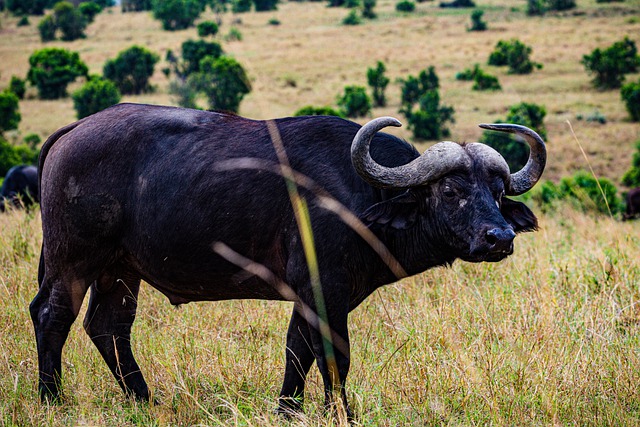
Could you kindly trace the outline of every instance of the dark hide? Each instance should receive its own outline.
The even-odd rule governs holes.
[[[626,196],[626,210],[623,216],[623,220],[627,220],[637,218],[640,214],[640,188],[634,188],[629,191]]]
[[[20,165],[14,167],[9,170],[3,182],[0,192],[0,211],[4,211],[5,207],[5,203],[18,207],[22,206],[27,207],[31,206],[34,202],[38,202],[38,185],[37,170],[36,166]]]
[[[123,104],[106,110],[59,130],[46,141],[40,158],[42,223],[44,238],[39,291],[30,307],[38,345],[41,397],[58,398],[62,348],[89,287],[92,295],[83,325],[125,392],[139,399],[149,399],[149,391],[129,346],[141,278],[165,294],[174,305],[191,301],[254,298],[295,301],[288,333],[285,372],[279,403],[279,411],[297,410],[301,407],[306,376],[315,359],[323,377],[327,402],[337,388],[346,406],[344,387],[350,362],[347,314],[377,288],[399,279],[375,251],[333,212],[325,209],[314,192],[299,187],[308,204],[328,321],[332,331],[335,359],[325,357],[307,265],[285,181],[271,170],[279,163],[266,123],[224,114],[157,106]],[[472,168],[457,170],[430,184],[401,191],[381,191],[366,184],[355,172],[350,159],[350,145],[360,125],[339,118],[314,116],[275,120],[292,169],[314,181],[316,185],[358,216],[383,243],[409,275],[462,258],[471,261],[498,261],[512,253],[514,233],[536,228],[535,216],[523,205],[503,199],[506,176],[498,175],[476,160]],[[377,162],[386,166],[400,166],[419,156],[417,151],[404,141],[380,132],[373,140],[371,154]],[[220,241],[240,256],[266,267],[276,279],[287,284],[293,292],[283,294],[271,279],[251,274],[216,253]],[[245,158],[258,159],[263,169],[240,167]],[[238,160],[238,169],[229,169],[229,161]]]

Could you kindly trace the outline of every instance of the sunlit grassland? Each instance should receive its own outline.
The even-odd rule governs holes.
[[[349,396],[362,425],[423,425],[427,424],[498,425],[640,425],[640,291],[640,224],[586,216],[563,208],[556,215],[541,217],[541,231],[517,237],[515,254],[499,264],[472,264],[457,261],[452,268],[438,268],[377,291],[351,314],[352,364],[349,380]],[[133,337],[135,352],[158,405],[151,406],[127,400],[80,325],[84,310],[74,325],[63,354],[65,403],[51,407],[37,403],[37,354],[27,306],[35,294],[40,234],[39,214],[13,212],[0,217],[0,291],[3,308],[0,312],[0,423],[7,425],[76,424],[129,425],[281,425],[284,421],[272,414],[283,373],[285,336],[291,306],[287,303],[252,301],[192,303],[174,309],[163,296],[146,284],[142,286]],[[314,367],[310,376],[305,415],[292,425],[330,425],[336,421],[322,414],[322,383]]]
[[[525,17],[525,1],[515,3],[502,0],[481,0],[476,3],[486,11],[484,18],[490,29],[485,32],[468,32],[470,11],[440,10],[435,2],[419,3],[414,14],[397,13],[392,0],[380,0],[376,8],[379,18],[356,27],[339,24],[348,11],[342,8],[327,8],[323,2],[282,2],[278,11],[237,15],[223,14],[219,38],[226,52],[234,56],[245,66],[252,81],[253,90],[242,103],[240,113],[248,117],[260,119],[288,116],[304,105],[335,105],[337,95],[349,84],[366,85],[366,69],[379,60],[385,61],[392,82],[387,90],[388,107],[374,109],[372,116],[390,115],[399,117],[400,89],[395,81],[434,65],[440,78],[442,103],[455,107],[457,121],[451,125],[451,139],[463,141],[477,140],[481,133],[476,124],[504,118],[509,106],[524,101],[545,106],[550,157],[546,177],[556,180],[586,166],[566,122],[571,121],[586,151],[591,155],[595,172],[617,182],[629,165],[635,142],[640,138],[640,127],[629,121],[618,91],[598,91],[591,87],[589,78],[579,60],[596,47],[605,47],[627,35],[640,45],[640,0],[627,0],[623,3],[599,4],[592,0],[578,0],[578,10],[539,18]],[[105,61],[133,44],[141,44],[158,53],[162,59],[152,79],[156,93],[124,97],[123,101],[169,104],[175,102],[168,93],[169,80],[160,71],[167,65],[163,58],[169,48],[178,53],[182,41],[197,37],[195,29],[167,33],[147,12],[122,14],[117,7],[97,16],[95,22],[88,27],[86,39],[70,42],[51,42],[45,46],[61,46],[77,51],[93,73],[101,73]],[[28,70],[28,56],[42,46],[36,28],[38,18],[31,18],[32,26],[16,27],[17,18],[0,16],[0,87],[5,86],[12,75],[25,76]],[[43,101],[35,99],[35,88],[21,104],[22,119],[20,136],[34,131],[44,139],[56,129],[76,119],[71,100]],[[528,75],[508,75],[505,69],[487,66],[486,61],[498,40],[517,38],[533,48],[532,59],[545,67]],[[470,83],[455,81],[455,74],[476,63],[483,64],[488,71],[498,76],[504,90],[495,92],[472,92]],[[607,125],[577,121],[577,115],[588,116],[597,111],[607,118]],[[243,35],[243,41],[226,42],[222,37],[235,25]],[[411,132],[405,127],[396,132],[411,141]],[[277,18],[282,25],[268,25],[270,18]],[[427,144],[412,140],[423,150]],[[209,12],[201,19],[210,19],[214,16]]]

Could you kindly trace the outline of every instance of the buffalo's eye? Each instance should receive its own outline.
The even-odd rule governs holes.
[[[446,185],[443,190],[443,193],[445,197],[450,198],[454,198],[456,195],[456,193],[452,187],[448,185]]]

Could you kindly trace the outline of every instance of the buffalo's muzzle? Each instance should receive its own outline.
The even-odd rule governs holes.
[[[489,251],[493,253],[503,253],[510,254],[513,250],[513,241],[516,235],[514,231],[510,228],[506,229],[495,228],[487,231],[485,237],[486,241],[489,246]]]

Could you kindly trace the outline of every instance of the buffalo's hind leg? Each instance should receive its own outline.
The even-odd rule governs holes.
[[[135,273],[118,266],[104,273],[91,287],[89,306],[84,321],[84,328],[97,348],[122,389],[126,394],[145,401],[149,400],[149,393],[147,385],[132,352],[130,340],[131,328],[136,316],[137,301],[140,284],[140,277]]]
[[[39,369],[39,392],[42,400],[58,401],[60,395],[61,365],[62,349],[68,336],[70,329],[78,314],[88,287],[88,282],[68,274],[54,275],[47,273],[42,267],[39,275],[40,287],[36,296],[30,305],[30,312],[35,331],[37,345]]]

